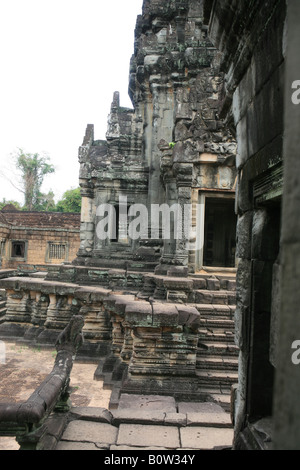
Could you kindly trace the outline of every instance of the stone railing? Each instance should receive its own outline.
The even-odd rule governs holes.
[[[198,330],[200,326],[200,313],[193,305],[171,304],[165,300],[147,299],[138,299],[136,295],[118,292],[94,286],[82,286],[70,283],[62,283],[31,278],[9,278],[1,282],[1,287],[6,287],[7,297],[7,311],[4,322],[0,327],[0,338],[14,338],[19,341],[40,346],[47,346],[54,343],[59,332],[65,328],[72,315],[81,315],[84,319],[83,333],[85,340],[83,345],[78,352],[77,358],[97,358],[99,364],[94,378],[104,381],[105,386],[112,389],[111,407],[118,400],[118,389],[131,393],[138,393],[142,390],[148,393],[172,393],[180,383],[180,392],[197,395],[197,390],[191,390],[191,384],[196,380],[197,346],[199,335]],[[182,280],[185,288],[186,279]],[[174,280],[178,286],[179,279]]]
[[[33,450],[39,448],[39,442],[47,430],[45,423],[47,419],[53,411],[67,412],[70,407],[69,402],[69,389],[70,375],[75,357],[78,350],[82,343],[82,328],[84,324],[83,316],[73,316],[66,328],[59,334],[56,344],[57,354],[52,372],[47,377],[44,381],[33,393],[25,403],[0,403],[0,436],[15,436],[22,450]]]

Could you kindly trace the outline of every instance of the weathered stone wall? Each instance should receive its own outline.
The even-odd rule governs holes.
[[[4,216],[7,225],[1,227],[0,238],[3,242],[1,251],[2,269],[12,268],[16,268],[21,265],[34,265],[59,264],[63,262],[71,262],[76,256],[80,242],[80,214],[34,213],[29,213],[16,211],[10,212],[5,211]],[[13,242],[24,242],[24,252],[22,256],[14,256],[13,247]],[[54,253],[50,252],[50,244],[59,245],[63,245],[62,249]]]
[[[246,1],[226,1],[206,2],[207,21],[210,17],[209,35],[215,45],[222,53],[221,69],[225,71],[225,92],[220,115],[225,117],[233,115],[238,145],[236,163],[238,174],[236,209],[238,216],[237,239],[237,256],[239,260],[237,284],[236,339],[241,351],[239,369],[239,385],[236,403],[235,425],[236,429],[236,448],[264,447],[258,436],[255,426],[246,425],[259,417],[270,417],[272,412],[274,369],[276,365],[276,348],[277,332],[274,328],[280,294],[278,290],[278,276],[281,262],[280,253],[281,201],[283,190],[283,157],[284,73],[285,69],[284,56],[286,1],[250,2]],[[260,424],[269,439],[268,419]]]
[[[273,405],[274,423],[273,440],[275,450],[300,450],[300,415],[299,396],[298,392],[300,385],[299,363],[291,361],[291,354],[297,353],[296,349],[291,349],[291,345],[300,339],[300,320],[299,313],[300,293],[299,289],[300,275],[300,233],[299,174],[300,170],[298,153],[299,145],[300,106],[292,102],[291,97],[295,90],[292,86],[295,80],[299,80],[300,74],[299,37],[300,3],[288,1],[287,8],[285,45],[286,57],[285,74],[284,151],[284,182],[281,241],[281,262],[280,293],[277,321],[277,333],[275,346],[276,354],[276,378]]]
[[[157,227],[157,239],[150,239],[149,233],[141,240],[132,240],[126,233],[126,227],[120,225],[118,240],[100,240],[97,236],[97,225],[100,219],[96,209],[103,204],[118,205],[120,195],[127,198],[128,207],[134,203],[144,204],[150,215],[152,204],[177,203],[182,207],[186,204],[198,203],[199,191],[215,191],[219,194],[230,193],[234,198],[236,174],[233,158],[236,150],[235,140],[218,114],[223,91],[223,77],[219,67],[219,55],[207,37],[207,28],[203,22],[203,9],[202,2],[191,0],[163,2],[145,0],[142,15],[138,17],[135,34],[135,44],[130,66],[129,92],[135,110],[121,108],[117,91],[114,96],[109,117],[106,141],[95,141],[93,125],[89,125],[82,145],[79,150],[80,174],[83,202],[81,233],[81,244],[76,264],[103,265],[108,261],[119,267],[129,266],[153,270],[159,263],[165,265],[164,272],[171,264],[189,266],[191,271],[195,271],[196,229],[191,223],[189,236],[177,243],[173,239],[159,240],[161,227]]]

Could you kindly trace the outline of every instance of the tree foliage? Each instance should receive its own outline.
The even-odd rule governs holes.
[[[44,195],[41,191],[41,187],[43,183],[45,176],[55,172],[54,166],[50,162],[48,156],[41,156],[37,153],[34,154],[26,153],[20,148],[16,157],[16,168],[21,172],[22,186],[22,192],[24,193],[25,201],[24,207],[28,210],[41,210],[40,208],[45,202],[45,198],[50,195]]]
[[[12,155],[17,169],[20,175],[20,182],[15,181],[15,178],[9,178],[4,175],[14,187],[24,194],[24,206],[15,201],[7,201],[4,198],[0,205],[0,211],[5,205],[10,204],[14,205],[17,210],[32,211],[63,212],[69,212],[80,213],[81,209],[81,199],[80,188],[72,189],[65,191],[61,200],[55,202],[55,195],[51,189],[47,195],[41,191],[42,185],[45,177],[55,171],[54,167],[51,163],[49,157],[44,155],[42,156],[37,153],[33,154],[24,152],[20,147],[17,153]]]
[[[62,199],[58,202],[56,206],[56,210],[59,212],[71,212],[80,213],[81,209],[81,199],[80,188],[75,188],[77,189],[71,189],[66,191],[63,195]]]

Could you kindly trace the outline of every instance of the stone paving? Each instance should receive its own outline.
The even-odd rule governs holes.
[[[99,408],[90,408],[78,407],[71,410],[71,420],[62,434],[55,450],[108,450],[112,451],[135,450],[218,450],[231,448],[233,439],[233,431],[229,414],[224,411],[220,406],[213,403],[175,403],[174,397],[145,396],[133,395],[121,395],[120,404],[118,410],[110,411]]]
[[[184,402],[177,402],[170,396],[121,394],[117,409],[108,410],[110,390],[103,390],[100,383],[94,381],[92,377],[96,364],[81,364],[75,363],[72,372],[71,384],[73,391],[71,398],[73,406],[68,414],[54,415],[48,424],[49,432],[45,437],[44,448],[53,450],[104,450],[108,451],[163,450],[174,451],[180,449],[198,450],[231,448],[233,437],[233,431],[230,416],[221,406],[211,402],[200,403]],[[51,369],[53,362],[52,351],[36,350],[6,342],[6,364],[1,367],[1,381],[2,401],[7,401],[8,395],[13,402],[24,401],[35,388],[37,384]],[[0,438],[0,450],[16,450],[20,448],[13,438]],[[30,381],[24,381],[24,377],[30,377]]]

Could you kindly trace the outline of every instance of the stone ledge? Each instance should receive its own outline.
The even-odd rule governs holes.
[[[85,407],[72,407],[70,411],[70,415],[71,419],[78,420],[83,420],[111,424],[113,420],[113,414],[108,410],[103,408]]]

